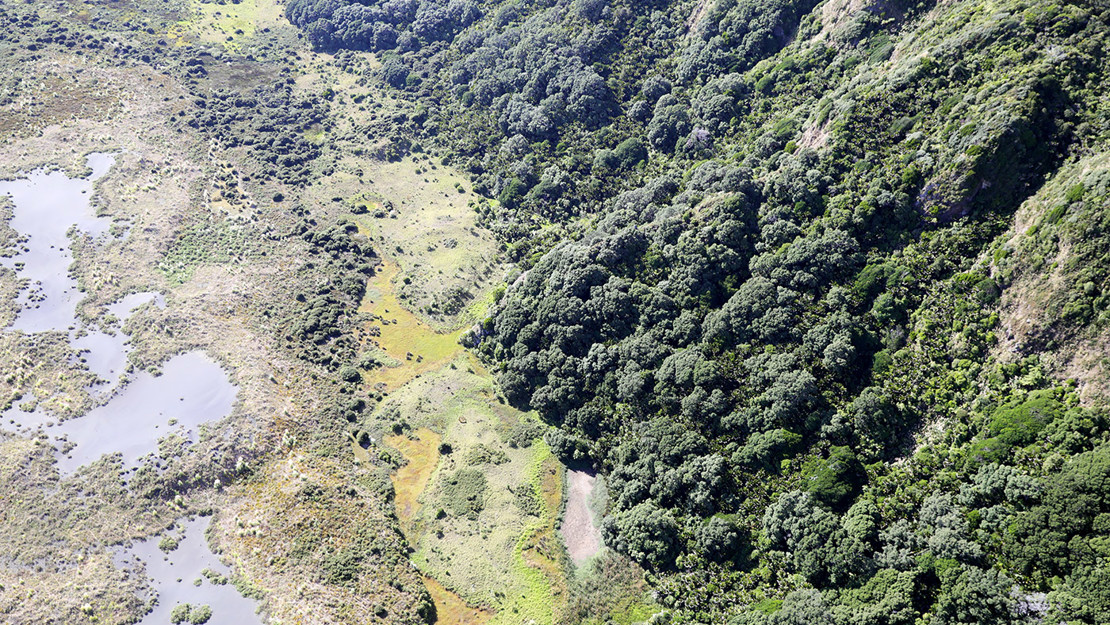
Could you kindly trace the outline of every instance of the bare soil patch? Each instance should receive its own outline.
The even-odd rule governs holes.
[[[602,546],[600,531],[595,522],[594,515],[588,503],[596,482],[596,476],[583,471],[567,470],[567,502],[562,526],[560,530],[566,544],[568,553],[575,566],[581,566],[598,552]]]

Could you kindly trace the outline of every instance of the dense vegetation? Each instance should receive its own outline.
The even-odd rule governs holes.
[[[429,152],[471,175],[474,189],[489,198],[473,207],[525,272],[496,293],[497,306],[464,340],[496,368],[507,401],[536,411],[552,427],[547,442],[565,461],[594,464],[608,479],[605,542],[649,570],[649,581],[676,621],[746,623],[1110,623],[1110,431],[1098,367],[1071,358],[1102,359],[1110,312],[1110,187],[1107,8],[1099,2],[863,2],[771,0],[672,1],[288,0],[286,14],[338,67],[383,81],[403,103],[357,139],[388,140],[385,157]],[[226,222],[200,210],[174,227],[158,266],[171,285],[187,282],[196,266],[258,260],[279,243],[298,251],[283,278],[282,297],[250,304],[283,349],[338,379],[321,388],[312,416],[332,426],[317,447],[337,456],[350,446],[345,434],[380,394],[359,389],[362,373],[381,364],[373,351],[359,355],[357,308],[377,258],[356,226],[302,200],[299,193],[330,172],[331,92],[305,96],[292,60],[263,57],[241,81],[244,60],[172,45],[150,30],[150,40],[120,40],[134,26],[95,18],[80,27],[0,7],[0,42],[19,43],[18,63],[64,49],[159,67],[188,86],[174,122],[181,131],[243,158],[242,180],[283,220],[268,224],[250,211]],[[384,566],[406,571],[399,539],[365,533],[340,550],[318,541],[298,545],[289,561],[346,590]],[[129,489],[143,498],[165,500],[244,473],[228,453],[202,470],[176,461],[134,474]],[[480,466],[505,463],[504,451],[476,447],[443,484],[444,519],[480,519],[490,487]],[[299,509],[314,525],[352,495],[308,485],[296,493]],[[603,594],[580,582],[573,610],[584,620]],[[64,114],[30,122],[21,113],[2,125],[30,134]],[[207,621],[206,606],[180,605],[175,620]],[[538,432],[525,424],[505,442],[527,446]],[[29,89],[13,71],[5,107]],[[88,513],[54,514],[50,531]],[[38,561],[43,554],[23,548],[19,562]],[[167,24],[187,15],[171,6]],[[35,467],[51,464],[41,449]]]
[[[1110,439],[1101,403],[1049,369],[1048,352],[1100,332],[1107,317],[1107,177],[1098,164],[1110,138],[1110,110],[1104,97],[1110,12],[1097,3],[854,3],[771,0],[651,3],[295,0],[286,13],[320,49],[377,52],[381,78],[409,98],[417,114],[398,127],[414,143],[434,144],[472,174],[476,188],[492,200],[475,208],[527,271],[467,340],[499,367],[504,396],[556,426],[548,441],[564,459],[594,462],[608,477],[611,499],[604,529],[606,542],[650,569],[652,583],[680,621],[751,623],[1006,623],[1044,617],[1054,622],[1097,623],[1109,621]],[[1005,302],[1031,298],[1029,283],[1057,292],[1036,327],[1009,351],[1000,347]],[[1029,231],[1013,227],[1018,207],[1044,186],[1024,220]],[[1044,267],[1059,279],[1035,282]]]

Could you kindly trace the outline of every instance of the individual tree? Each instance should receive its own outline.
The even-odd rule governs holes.
[[[672,567],[681,547],[679,540],[679,528],[672,514],[650,502],[643,502],[630,509],[606,518],[602,527],[605,542],[642,565],[658,569]]]

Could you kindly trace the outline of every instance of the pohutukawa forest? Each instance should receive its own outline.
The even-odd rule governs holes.
[[[1110,3],[1088,0],[0,0],[0,623],[15,625],[670,625],[1107,625],[1110,614]]]

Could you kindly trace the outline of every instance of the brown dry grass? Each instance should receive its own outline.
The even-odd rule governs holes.
[[[267,464],[253,481],[230,488],[228,500],[216,519],[220,544],[252,584],[269,591],[268,607],[271,617],[286,623],[360,623],[383,607],[401,622],[415,623],[420,594],[413,591],[422,584],[404,556],[405,545],[381,518],[388,504],[346,468],[331,460],[292,452]],[[360,571],[350,586],[331,584],[321,578],[305,578],[304,571],[319,570],[330,555],[355,547],[367,532],[375,550],[361,563]]]

